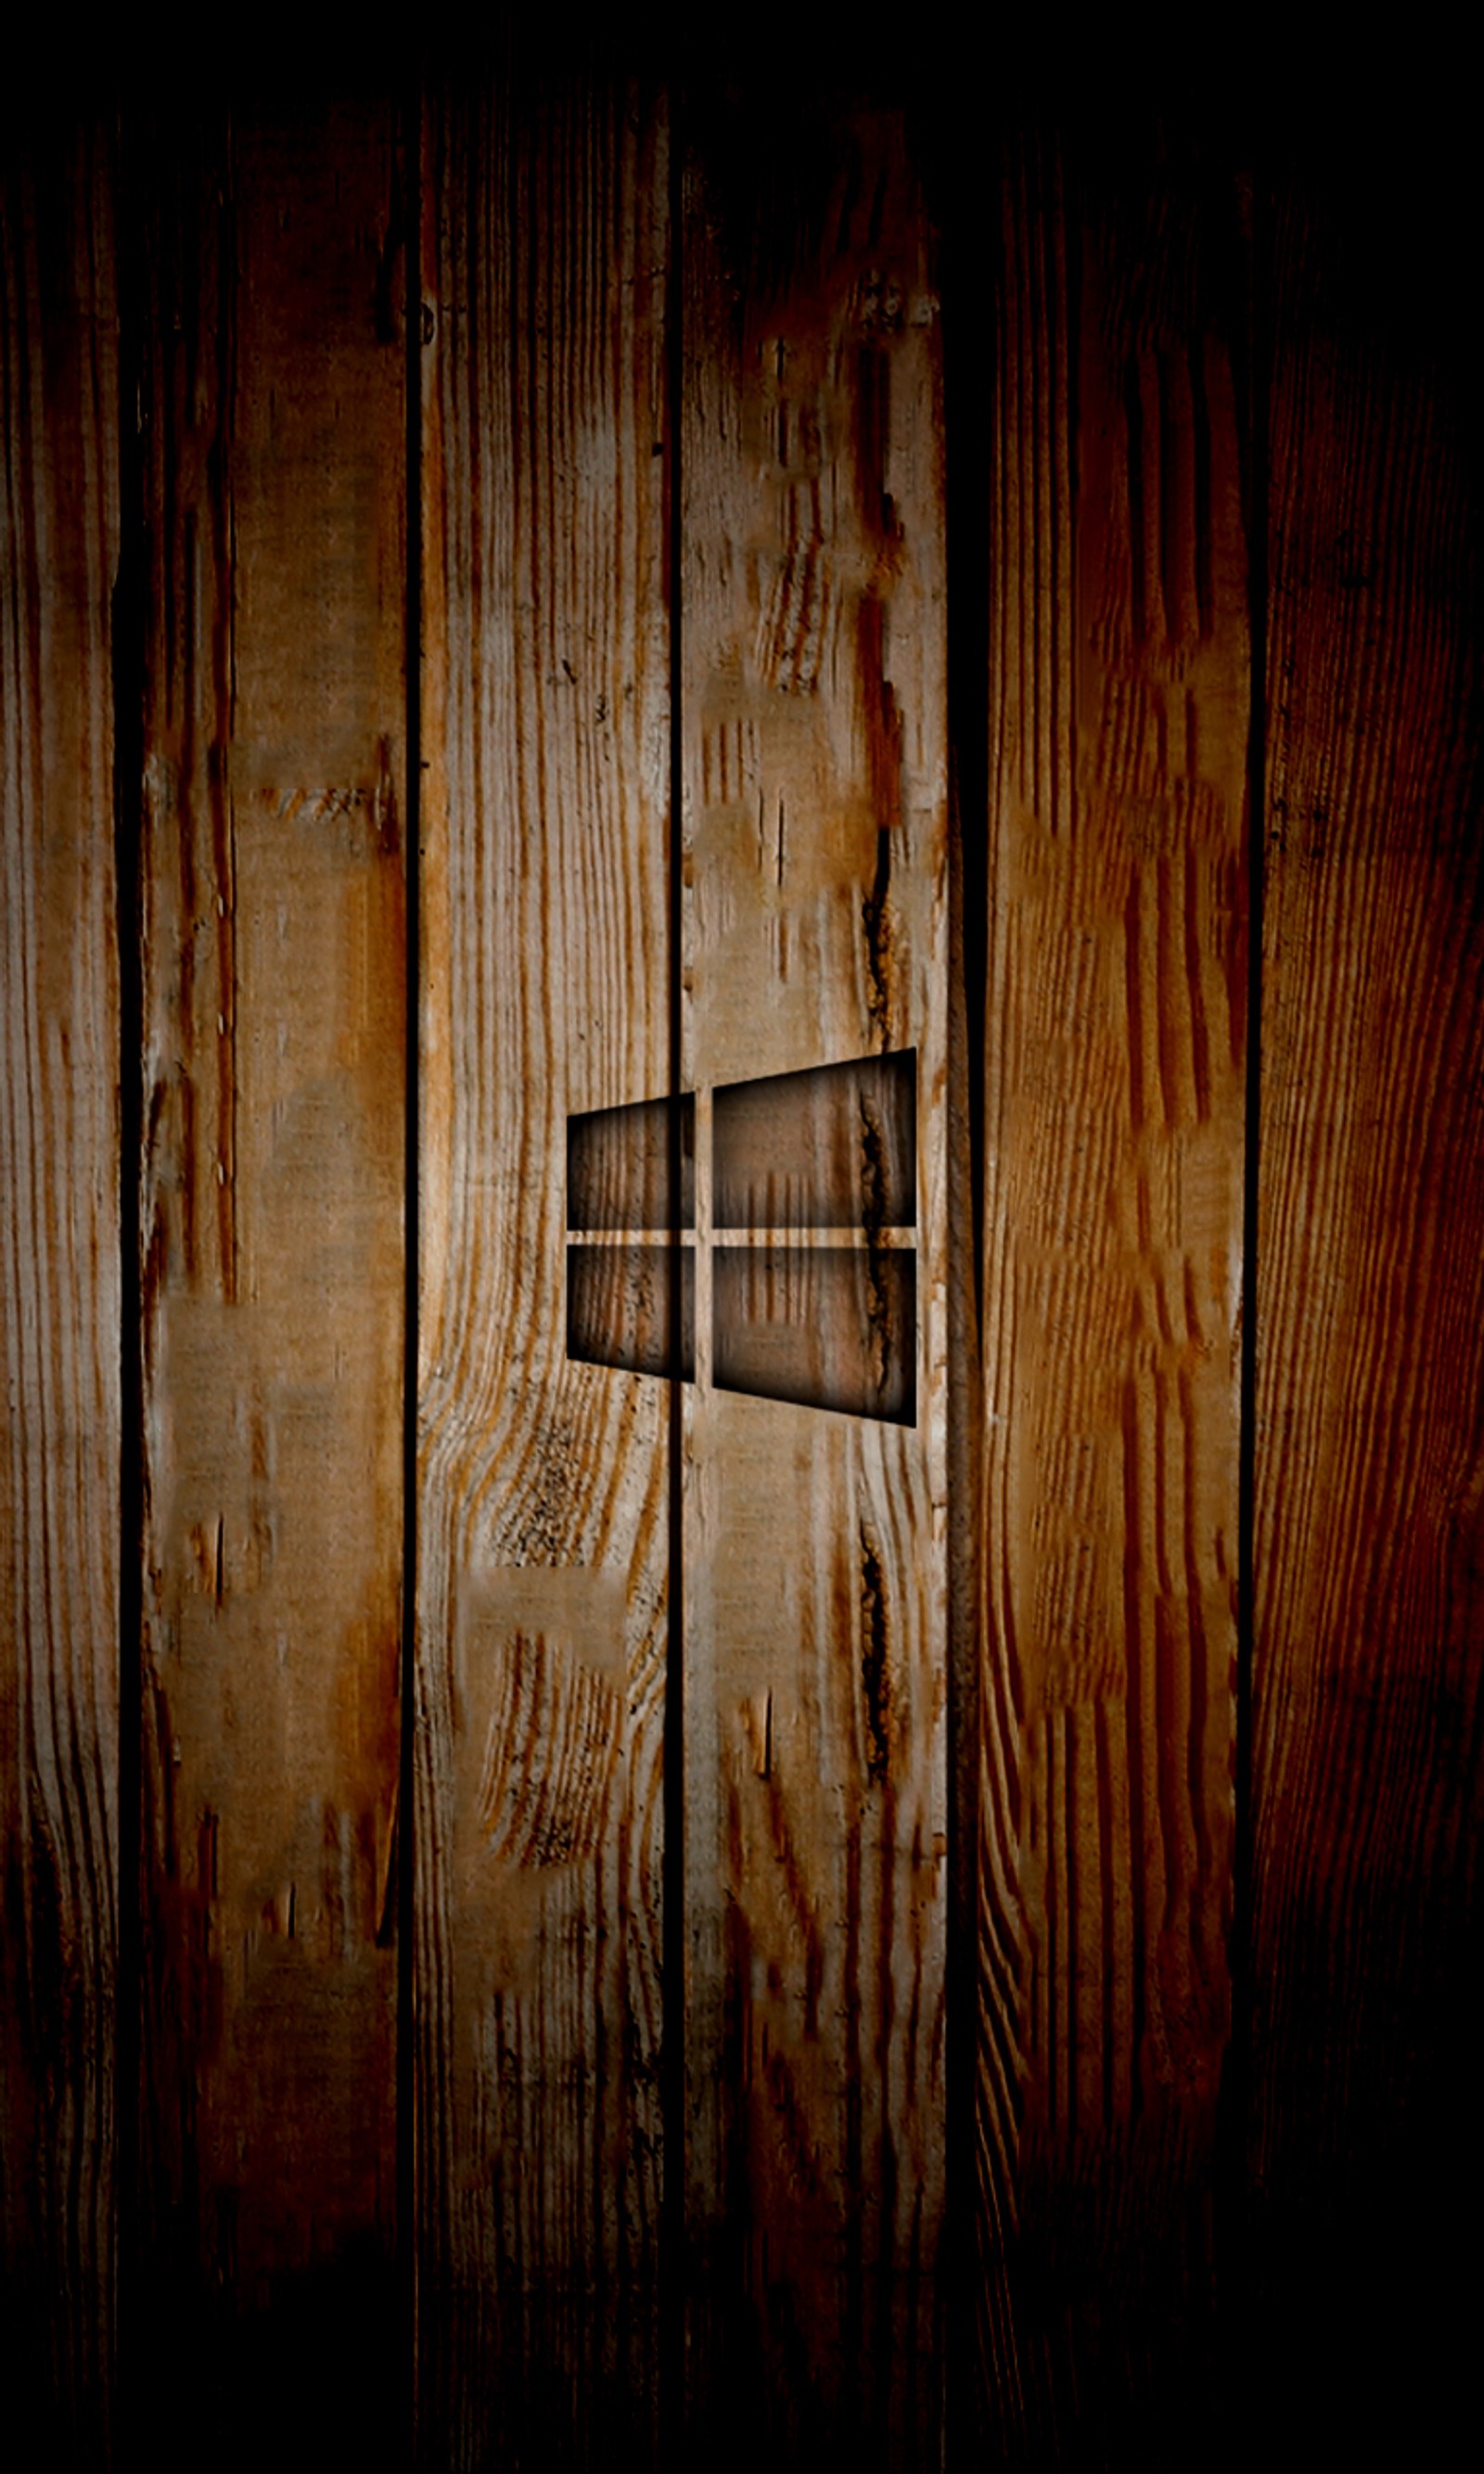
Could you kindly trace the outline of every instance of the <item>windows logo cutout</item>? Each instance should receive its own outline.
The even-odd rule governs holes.
[[[693,1093],[569,1116],[567,1161],[567,1354],[569,1359],[650,1375],[696,1379],[697,1252],[707,1251],[711,1287],[710,1378],[718,1388],[895,1423],[915,1423],[916,1317],[914,1248],[900,1241],[915,1227],[915,1049],[718,1087],[711,1097],[710,1243],[697,1229],[696,1108]]]

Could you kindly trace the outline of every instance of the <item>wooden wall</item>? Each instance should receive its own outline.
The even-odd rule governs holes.
[[[48,2464],[318,2462],[330,2449],[431,2469],[751,2461],[1075,2467],[1389,2448],[1430,2462],[1464,2403],[1471,2287],[1452,2263],[1482,2178],[1464,2005],[1478,1970],[1484,1564],[1484,849],[1479,798],[1479,403],[1454,281],[1470,211],[1450,150],[1385,122],[1198,104],[1078,112],[1006,90],[986,112],[945,79],[766,82],[738,53],[688,70],[535,37],[410,90],[239,82],[176,111],[134,87],[5,123],[0,262],[4,1343],[0,2307],[12,2409],[44,2424]],[[568,1355],[569,1117],[693,1093],[695,1196],[602,1233],[617,1278],[694,1284],[693,1378],[626,1372]],[[719,1178],[718,1090],[898,1051],[912,1054],[912,1222],[849,1200],[809,1228],[765,1160],[738,1231]],[[877,1419],[729,1387],[725,1317],[754,1318],[753,1366],[837,1346],[797,1303],[864,1281],[879,1360],[911,1254],[912,1413]]]
[[[249,2366],[280,2328],[305,2439],[373,2434],[399,2400],[393,2365],[396,2142],[395,1821],[400,1765],[405,929],[403,358],[393,256],[403,180],[398,114],[386,100],[304,110],[255,97],[124,128],[130,377],[138,414],[123,602],[135,633],[129,776],[120,780],[121,831],[137,830],[132,933],[136,935],[138,1318],[137,1537],[139,1657],[126,1705],[138,1731],[138,2207],[133,2308],[158,2296],[182,2333],[177,2409],[184,2431],[210,2425],[233,2394],[234,2446],[261,2462],[276,2419]],[[349,2408],[313,2394],[312,2351],[359,2338],[377,2357]]]
[[[112,2380],[122,2138],[117,2104],[124,1990],[120,1989],[120,1720],[132,1698],[120,1651],[123,1269],[120,1132],[120,920],[114,847],[113,587],[120,557],[120,414],[115,158],[109,122],[85,116],[7,135],[0,252],[5,473],[0,731],[3,735],[4,1108],[0,1181],[4,1225],[5,1449],[0,1492],[4,1592],[0,1774],[5,1891],[0,2059],[5,2157],[0,2191],[8,2385],[48,2416],[60,2454],[83,2464],[104,2457]]]
[[[1160,2451],[1189,2413],[1180,2391],[1212,2378],[1218,2105],[1230,2035],[1241,1525],[1243,1219],[1248,1159],[1249,761],[1253,694],[1240,238],[1229,166],[1207,160],[1199,132],[1155,131],[1128,152],[1029,121],[1005,142],[992,239],[1000,268],[986,403],[989,730],[984,1201],[977,1967],[981,2004],[976,2125],[988,2255],[983,2305],[989,2415],[1011,2461]]]

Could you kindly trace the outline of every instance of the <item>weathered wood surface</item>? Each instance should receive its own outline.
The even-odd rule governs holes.
[[[122,2231],[127,2365],[156,2460],[403,2462],[397,2395],[415,2361],[427,2473],[659,2455],[665,2309],[689,2392],[669,2399],[693,2451],[1104,2465],[1167,2455],[1211,2421],[1290,2453],[1433,2462],[1460,2423],[1472,2327],[1457,2231],[1481,2193],[1466,2016],[1478,1967],[1484,1639],[1484,823],[1479,811],[1477,391],[1449,246],[1468,205],[1448,154],[1291,140],[1242,240],[1242,200],[1200,114],[1157,134],[1005,134],[997,182],[947,186],[956,635],[989,630],[987,794],[961,809],[962,958],[953,961],[946,840],[944,424],[935,253],[918,187],[933,144],[895,112],[696,79],[688,104],[683,230],[669,228],[669,114],[611,63],[558,61],[555,37],[426,96],[421,1194],[406,1192],[404,599],[409,570],[397,116],[386,104],[9,121],[0,175],[0,2325],[14,2411],[40,2415],[50,2457],[108,2464]],[[596,1350],[643,1292],[660,1322],[668,1131],[642,1177],[644,1226],[610,1226],[611,1145],[576,1202],[567,1119],[695,1091],[697,1379],[683,1404],[682,1467],[668,1384],[568,1358],[568,1235],[618,1253],[591,1281]],[[402,1578],[404,1215],[421,1217],[411,2221],[396,2222],[397,1641]],[[871,1053],[913,1051],[915,1195],[888,1201],[890,1106],[838,1105],[822,1077],[794,1151],[769,1103],[717,1176],[714,1093]],[[1256,1204],[1250,1875],[1229,1958],[1242,1202]],[[985,1031],[967,1079],[982,1327],[949,1347],[947,1024]],[[978,1671],[954,1750],[943,1598],[954,1490],[973,1516]],[[1264,780],[1259,1162],[1245,1143],[1249,783]],[[665,1692],[683,1572],[683,1843],[665,1847]],[[978,1821],[963,1972],[945,1957],[945,1832]],[[938,2272],[946,2178],[972,2184],[961,2348]],[[972,2119],[944,2121],[954,2002],[971,2008]],[[684,2040],[683,2153],[664,2152],[666,2036]],[[864,1383],[888,1416],[754,1395]],[[1233,2056],[1230,2175],[1213,2196],[1217,2080]],[[1251,602],[1267,726],[1248,744]],[[396,2239],[416,2252],[416,2320],[395,2299]],[[884,1380],[915,1316],[914,1396]]]
[[[1233,340],[1241,304],[1224,292],[1225,206],[1193,137],[1112,149],[1031,129],[1006,139],[995,272],[996,369],[981,450],[990,458],[990,830],[985,1079],[985,1395],[976,2140],[981,2188],[980,2425],[1013,2464],[1153,2462],[1210,2365],[1215,2108],[1229,2025],[1245,1037],[1245,826],[1249,641]]]
[[[1295,2451],[1440,2462],[1472,2412],[1477,2274],[1461,2261],[1484,2189],[1472,2013],[1484,1947],[1479,1859],[1484,1783],[1484,809],[1481,793],[1481,497],[1478,369],[1459,314],[1472,285],[1477,212],[1466,166],[1428,114],[1425,141],[1363,143],[1337,122],[1326,157],[1288,162],[1272,195],[1268,705],[1256,1418],[1252,2116],[1247,2170],[1252,2363],[1267,2366],[1257,2412],[1291,2423]]]
[[[548,54],[544,77],[519,65],[428,97],[424,152],[426,322],[420,1485],[414,1870],[419,2462],[431,2469],[651,2461],[657,2402],[664,1711],[669,1568],[668,1387],[656,1378],[567,1361],[564,1286],[568,1114],[662,1096],[669,1079],[667,836],[669,643],[665,559],[667,118],[659,96]]]
[[[254,2352],[268,2329],[277,2377],[293,2388],[293,2445],[383,2433],[398,2401],[392,2328],[396,2162],[393,1853],[401,1545],[403,1019],[403,341],[397,301],[397,117],[386,105],[282,108],[247,97],[133,133],[131,197],[138,311],[147,681],[142,828],[144,1566],[141,1702],[143,1966],[139,2274],[171,2307],[180,2424],[244,2457],[283,2444]]]
[[[688,2444],[723,2461],[802,2465],[842,2447],[861,2464],[931,2464],[940,2432],[946,1782],[944,1153],[947,770],[940,350],[930,233],[902,114],[842,105],[791,112],[772,86],[695,87],[686,120],[679,524],[685,913],[682,1079],[698,1090],[697,1385],[686,1406],[684,1806]],[[907,1426],[717,1389],[713,1369],[710,1153],[716,1085],[915,1048],[916,1415]],[[841,1205],[842,1242],[870,1243],[882,1232]]]
[[[111,135],[107,120],[14,125],[8,98],[0,170],[0,421],[6,467],[0,530],[0,1334],[6,1408],[0,1458],[0,1831],[5,1878],[0,1951],[0,2315],[7,2408],[17,2432],[44,2430],[50,2462],[102,2467],[109,2462],[118,2141],[114,2099],[118,1872],[119,1025],[112,802],[113,738],[110,602],[117,568],[117,332]]]

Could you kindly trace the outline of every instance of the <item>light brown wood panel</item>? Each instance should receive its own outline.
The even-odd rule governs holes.
[[[1194,133],[1118,145],[1030,127],[1006,137],[993,265],[996,369],[983,448],[990,457],[989,898],[985,1071],[985,1398],[979,1873],[977,2150],[984,2253],[979,2312],[985,2419],[1014,2463],[1151,2462],[1209,2365],[1216,2104],[1229,2025],[1244,1118],[1249,632],[1232,304],[1221,279],[1236,218]]]
[[[1477,369],[1457,313],[1472,283],[1476,211],[1456,115],[1412,139],[1386,110],[1383,146],[1338,125],[1324,150],[1296,149],[1267,199],[1272,323],[1267,765],[1256,1416],[1250,2320],[1261,2422],[1280,2412],[1296,2447],[1438,2462],[1473,2409],[1474,2282],[1457,2256],[1484,2195],[1472,2012],[1484,1933],[1479,1864],[1484,1782],[1484,815],[1481,812],[1479,584],[1484,539]]]
[[[543,46],[544,65],[516,59],[429,95],[425,123],[425,540],[421,1187],[421,1386],[415,1866],[416,2147],[420,2462],[436,2469],[651,2460],[656,2442],[664,1716],[669,1557],[666,1383],[566,1358],[567,1116],[662,1096],[669,1084],[667,455],[664,344],[668,134],[662,96]]]
[[[689,2410],[692,2446],[792,2466],[847,2446],[859,2464],[934,2462],[941,2418],[944,1962],[946,1904],[945,1176],[947,759],[940,336],[932,241],[903,112],[845,102],[794,109],[774,85],[716,82],[690,97],[685,184],[680,541],[685,903],[683,1080],[697,1089],[697,1386],[686,1408],[684,1732]],[[711,1152],[716,1086],[914,1048],[915,1418],[904,1424],[720,1389],[714,1383]],[[808,1370],[810,1332],[788,1320],[813,1280],[746,1279],[743,1262],[721,1308],[742,1315],[776,1286],[777,1329],[727,1344],[743,1376],[764,1339],[788,1380]],[[869,1191],[868,1135],[841,1179],[821,1112],[821,1152],[803,1187]],[[856,1243],[880,1240],[865,1207]]]
[[[269,2442],[276,2399],[247,2365],[264,2347],[294,2389],[296,2445],[383,2432],[399,2392],[390,2345],[396,2195],[394,1831],[401,1611],[404,970],[403,341],[398,300],[399,133],[387,103],[278,105],[251,93],[133,132],[147,574],[142,871],[144,1423],[142,2261],[150,2291],[170,2296],[185,2429],[216,2428],[245,2458]]]
[[[36,118],[17,133],[7,100],[0,184],[0,420],[6,467],[0,523],[0,1326],[6,1414],[0,1455],[0,1820],[5,1881],[0,1968],[0,2311],[8,2411],[18,2432],[40,2431],[55,2463],[110,2463],[117,2149],[114,2091],[118,1933],[119,1274],[118,975],[112,801],[113,732],[110,604],[118,561],[118,406],[114,151],[108,120]]]

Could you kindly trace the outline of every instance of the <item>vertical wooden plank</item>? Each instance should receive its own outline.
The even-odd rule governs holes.
[[[1272,339],[1269,634],[1255,1505],[1251,2365],[1260,2422],[1281,2411],[1297,2449],[1438,2462],[1471,2414],[1476,2295],[1456,2248],[1484,2194],[1472,2008],[1484,1945],[1479,1859],[1484,1786],[1484,841],[1480,771],[1481,498],[1478,376],[1458,312],[1472,283],[1476,215],[1461,115],[1427,111],[1412,140],[1390,97],[1289,152],[1269,193]]]
[[[397,114],[387,102],[279,104],[246,93],[135,133],[148,580],[142,888],[144,1386],[142,2247],[148,2289],[170,2303],[174,2390],[182,2424],[245,2462],[280,2449],[286,2390],[294,2448],[369,2444],[394,2413],[395,2000],[392,1885],[401,1531],[403,1025],[403,343],[397,295]]]
[[[435,2469],[652,2461],[656,2442],[662,1767],[669,1553],[666,1384],[566,1358],[567,1117],[664,1094],[669,1076],[667,837],[669,641],[664,556],[667,117],[662,95],[536,37],[497,71],[431,93],[425,133],[425,563],[421,1411],[417,1680],[416,1928],[419,2462]]]
[[[1032,125],[1007,135],[1001,179],[991,454],[989,993],[985,1028],[984,1587],[978,1933],[978,2147],[985,2263],[980,2326],[986,2426],[1012,2463],[1155,2462],[1180,2433],[1190,2390],[1210,2373],[1215,2103],[1229,2036],[1245,1049],[1245,826],[1249,647],[1233,311],[1222,275],[1236,223],[1197,128],[1118,129],[1118,152]]]
[[[107,119],[31,123],[18,138],[7,105],[0,183],[0,413],[6,479],[0,504],[0,1334],[7,1410],[0,1454],[0,1806],[5,1898],[0,1964],[0,2317],[7,2407],[19,2428],[43,2431],[53,2462],[102,2467],[110,2462],[116,2178],[114,2095],[118,1832],[119,1136],[116,1087],[119,998],[112,812],[113,733],[110,607],[118,547],[114,151]]]
[[[695,84],[687,130],[680,527],[685,906],[683,1079],[698,1089],[697,1384],[685,1415],[685,1898],[691,2444],[723,2459],[798,2466],[844,2447],[857,2464],[927,2466],[940,2447],[945,1881],[945,1134],[947,771],[940,349],[931,234],[902,110],[824,96],[799,107],[742,80]],[[727,1164],[718,1086],[908,1049],[916,1108],[907,1207],[859,1201],[873,1174],[867,1105],[839,1156],[821,1113],[818,1156],[748,1187],[748,1230],[722,1226]],[[812,1351],[875,1343],[892,1350],[888,1243],[914,1254],[915,1295],[899,1340],[916,1387],[904,1423],[808,1403]],[[827,1325],[816,1273],[729,1269],[721,1254],[797,1216],[801,1174],[834,1183],[835,1202],[815,1214],[867,1269]],[[792,1398],[722,1390],[720,1376],[760,1386],[767,1363]],[[767,1102],[782,1144],[787,1093]],[[827,1231],[777,1230],[794,1248]]]

